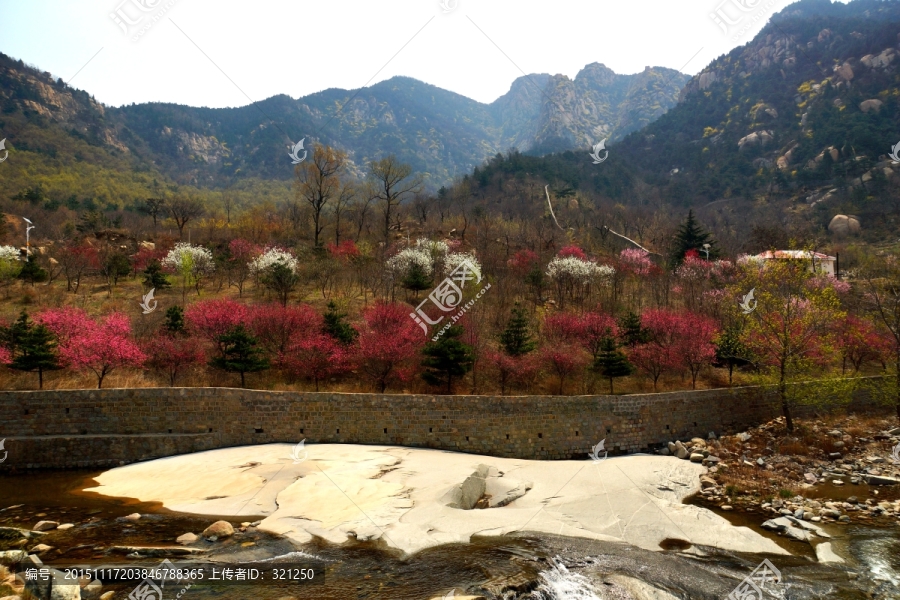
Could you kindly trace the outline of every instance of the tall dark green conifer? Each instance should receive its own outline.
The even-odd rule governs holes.
[[[592,369],[597,372],[602,376],[609,379],[610,387],[610,394],[614,394],[613,383],[614,378],[629,376],[634,373],[634,368],[625,354],[618,350],[615,340],[610,336],[604,338],[597,358],[593,364]]]
[[[408,270],[401,283],[404,288],[415,292],[416,299],[420,291],[428,289],[432,284],[432,279],[427,274],[422,266],[412,261]]]
[[[29,372],[37,372],[39,377],[39,389],[43,388],[43,372],[60,369],[56,338],[52,332],[43,325],[33,323],[23,310],[18,320],[6,329],[4,337],[12,354],[12,361],[9,367],[13,369]]]
[[[528,319],[524,310],[516,304],[512,311],[512,315],[504,331],[500,336],[500,344],[505,353],[510,356],[521,356],[533,351],[536,345],[529,332]]]
[[[240,373],[241,381],[241,388],[245,387],[245,374],[251,372],[258,372],[269,368],[269,361],[262,355],[262,351],[258,346],[258,340],[242,325],[238,325],[219,337],[217,341],[219,346],[220,356],[213,358],[210,364],[227,372],[235,372]]]
[[[152,259],[142,273],[144,274],[143,285],[149,288],[160,290],[170,287],[171,285],[167,277],[162,271],[161,265],[159,261],[155,259]]]
[[[326,312],[323,315],[323,332],[346,346],[353,344],[359,334],[350,324],[345,321],[347,313],[339,311],[337,306],[334,301],[329,301]]]
[[[423,373],[423,377],[429,384],[437,386],[446,385],[447,394],[452,394],[452,387],[455,378],[460,378],[470,371],[475,358],[473,348],[457,339],[463,334],[463,328],[459,325],[452,325],[437,342],[428,342],[423,351],[425,358],[422,362],[422,366],[426,369]]]
[[[619,334],[624,344],[632,348],[639,344],[646,343],[649,339],[649,335],[642,326],[640,316],[633,312],[629,312],[619,320]]]
[[[165,320],[163,324],[163,327],[168,334],[173,335],[185,333],[184,311],[182,307],[175,305],[166,310],[165,315]]]
[[[32,254],[27,259],[18,275],[19,279],[26,283],[30,283],[33,287],[36,282],[43,282],[48,279],[48,275],[46,271],[37,264],[35,256]]]
[[[672,261],[674,265],[679,265],[683,260],[686,253],[691,250],[697,251],[700,257],[706,258],[706,252],[703,251],[703,244],[709,244],[709,259],[713,259],[718,257],[718,250],[714,241],[710,233],[705,231],[696,220],[691,209],[687,217],[675,235]]]

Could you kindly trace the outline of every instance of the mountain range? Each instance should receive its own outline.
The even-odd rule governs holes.
[[[689,77],[671,69],[648,67],[639,74],[619,75],[598,62],[587,65],[573,80],[563,75],[535,74],[517,78],[507,93],[488,105],[408,77],[396,77],[359,90],[330,89],[295,100],[282,94],[241,108],[210,109],[160,103],[134,104],[116,108],[101,105],[86,94],[6,56],[0,54],[0,103],[3,115],[2,130],[15,150],[48,153],[65,160],[60,151],[72,137],[110,155],[109,159],[125,159],[133,168],[156,170],[177,184],[219,188],[246,178],[289,180],[294,173],[287,149],[302,138],[307,149],[315,143],[329,144],[348,153],[350,172],[363,177],[370,161],[392,154],[412,166],[432,190],[449,182],[495,155],[511,148],[538,154],[588,146],[603,139],[615,141],[653,121],[677,103],[678,94]],[[23,135],[30,124],[44,130],[41,136]],[[45,138],[38,145],[33,137]]]

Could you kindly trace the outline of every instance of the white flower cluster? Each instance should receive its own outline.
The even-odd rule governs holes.
[[[569,256],[564,258],[557,257],[551,260],[547,267],[546,275],[553,280],[566,279],[570,279],[580,283],[587,284],[597,280],[609,280],[615,273],[615,269],[606,265],[598,265],[591,261]]]
[[[468,262],[470,266],[477,274],[477,278],[481,279],[482,268],[480,263],[473,253],[451,253],[443,260],[444,270],[444,274],[448,275],[460,266],[464,262]]]
[[[20,252],[17,248],[10,246],[0,245],[0,260],[5,261],[18,261],[20,256]]]
[[[413,264],[417,265],[421,268],[425,275],[431,275],[433,271],[433,261],[432,256],[429,251],[417,248],[408,248],[403,250],[386,261],[386,265],[389,271],[396,276],[403,277],[407,276]]]
[[[183,272],[187,271],[192,274],[204,274],[213,272],[215,268],[212,252],[206,248],[185,243],[178,243],[168,252],[165,258],[160,262],[163,266],[173,269],[178,272]]]
[[[251,273],[257,275],[269,269],[277,263],[281,263],[288,267],[292,272],[296,273],[299,265],[297,258],[291,252],[274,247],[268,249],[261,255],[249,263]]]
[[[443,241],[434,241],[423,238],[416,240],[415,249],[426,252],[431,256],[435,258],[440,258],[445,256],[451,251],[447,243]]]

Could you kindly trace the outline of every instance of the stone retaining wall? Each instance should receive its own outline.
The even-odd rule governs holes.
[[[101,467],[224,447],[280,442],[380,444],[430,448],[506,457],[537,459],[585,458],[593,445],[605,438],[605,447],[613,453],[628,453],[651,450],[671,440],[739,430],[780,415],[773,391],[752,387],[622,396],[531,396],[509,397],[483,396],[443,396],[281,392],[220,388],[165,388],[0,392],[0,439],[6,438],[7,457],[0,469]]]

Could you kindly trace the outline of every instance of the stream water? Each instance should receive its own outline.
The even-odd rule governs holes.
[[[693,546],[681,540],[666,540],[657,553],[620,544],[546,535],[525,535],[475,538],[472,543],[440,546],[406,557],[373,543],[351,543],[338,546],[319,541],[301,547],[249,527],[232,537],[206,544],[210,551],[192,563],[234,567],[249,566],[312,570],[313,578],[243,582],[196,581],[188,590],[169,582],[161,600],[179,597],[188,600],[221,599],[374,600],[419,600],[477,595],[493,600],[625,600],[638,597],[634,585],[649,584],[681,599],[723,599],[765,558]],[[157,566],[162,559],[132,558],[113,550],[114,546],[173,545],[175,538],[186,532],[199,533],[217,517],[173,513],[155,504],[82,492],[93,485],[96,472],[59,471],[2,475],[0,479],[0,525],[29,529],[42,519],[75,524],[70,530],[50,532],[39,541],[54,548],[42,555],[45,564],[61,570],[74,566]],[[750,526],[789,549],[794,556],[768,556],[790,586],[785,599],[900,599],[900,529],[842,526],[832,541],[838,552],[852,559],[843,566],[817,564],[808,545],[785,540],[757,527],[763,516],[729,514],[732,523]],[[115,598],[126,598],[136,583],[105,583],[103,591],[116,590]],[[253,517],[226,518],[237,527]],[[143,516],[135,522],[122,519],[135,511]],[[184,560],[172,558],[179,567]]]

